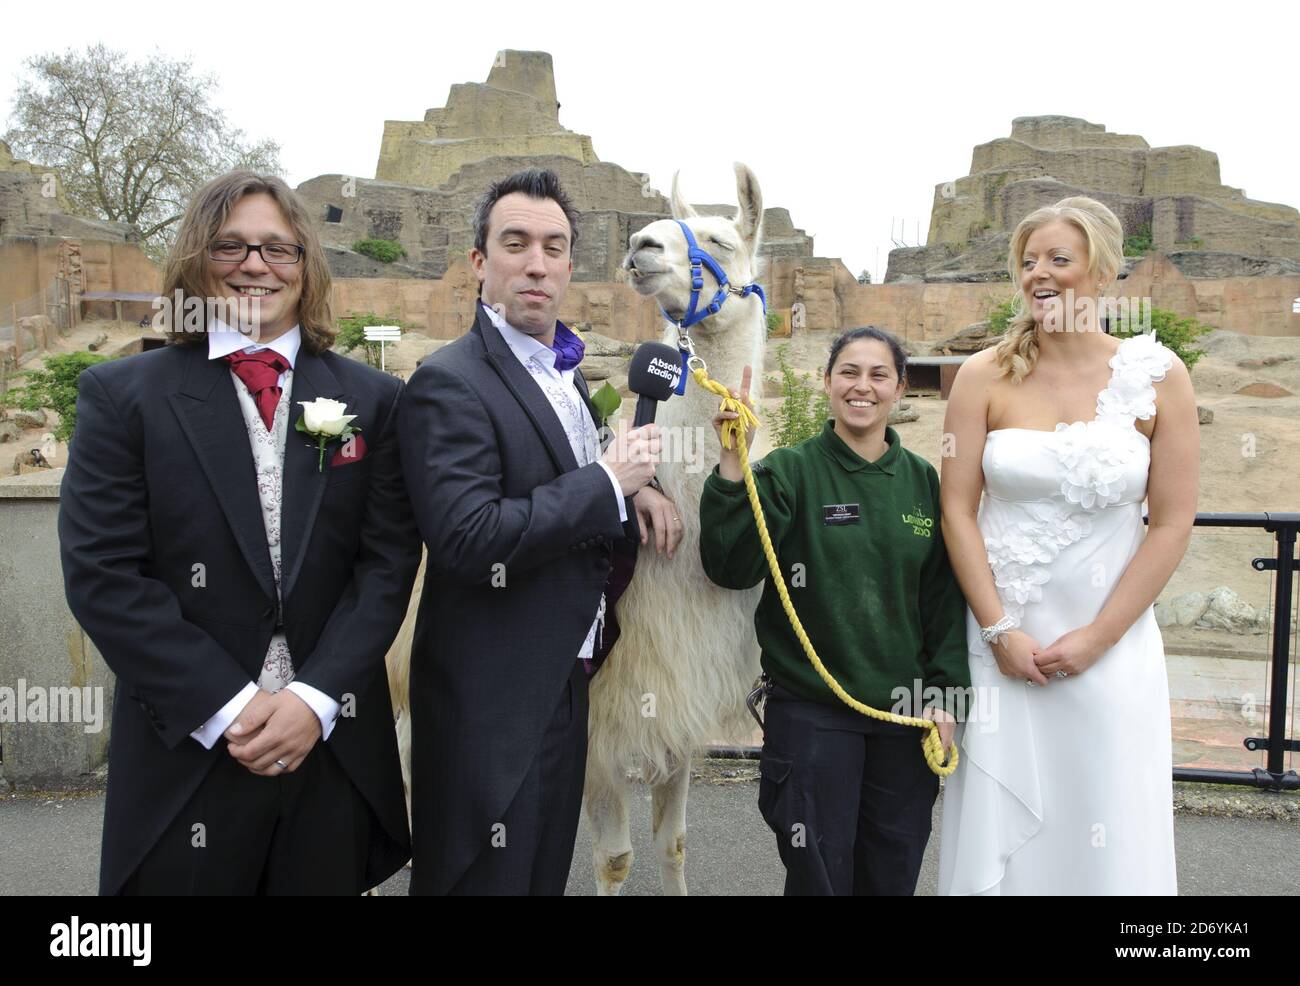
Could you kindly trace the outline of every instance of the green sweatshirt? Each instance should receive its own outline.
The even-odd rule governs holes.
[[[769,531],[798,616],[824,665],[851,696],[877,709],[917,716],[926,705],[941,705],[956,716],[969,706],[956,691],[971,686],[965,631],[965,604],[952,572],[941,536],[938,477],[933,465],[902,447],[894,429],[886,428],[887,452],[873,464],[851,451],[828,422],[822,433],[794,447],[775,449],[752,468]],[[718,586],[742,590],[766,581],[754,618],[764,669],[777,684],[807,699],[839,704],[808,660],[785,614],[767,567],[744,484],[722,479],[715,470],[706,482],[700,505],[701,527],[700,550],[705,573]],[[896,689],[905,690],[909,698],[901,707]],[[935,700],[931,688],[943,690],[942,698]]]

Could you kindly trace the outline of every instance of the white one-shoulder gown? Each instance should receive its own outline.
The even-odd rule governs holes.
[[[945,784],[939,886],[940,894],[1104,894],[1147,895],[1176,893],[1172,806],[1170,714],[1163,642],[1150,607],[1115,645],[1082,674],[1036,686],[1002,676],[970,610],[966,616],[975,708],[959,731],[962,763]],[[1005,612],[1021,619],[1021,629],[1045,647],[1068,631],[1089,624],[1101,610],[1145,536],[1142,514],[1150,463],[1150,442],[1133,425],[1156,414],[1153,382],[1163,379],[1175,357],[1150,334],[1126,339],[1109,362],[1113,373],[1092,421],[1057,425],[1056,430],[1002,429],[988,433],[983,458],[985,489],[978,520]]]

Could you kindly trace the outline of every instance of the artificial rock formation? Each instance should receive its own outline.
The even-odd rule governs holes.
[[[334,274],[343,277],[442,277],[471,247],[473,205],[491,183],[529,166],[555,170],[581,216],[574,268],[575,281],[617,281],[630,234],[669,213],[668,200],[650,185],[648,176],[596,158],[589,136],[572,133],[560,125],[551,55],[547,53],[509,50],[499,53],[485,82],[452,85],[445,107],[427,110],[423,122],[387,121],[374,181],[345,175],[323,175],[300,184],[298,190],[317,219]],[[763,261],[816,268],[812,238],[794,226],[787,209],[765,209]],[[352,244],[368,237],[396,241],[406,250],[406,258],[394,264],[378,264],[351,251]],[[732,214],[735,206],[697,206],[699,212]]]
[[[1242,191],[1221,184],[1217,154],[1194,146],[1151,148],[1141,136],[1108,133],[1103,126],[1063,115],[1014,119],[1011,135],[975,147],[969,176],[937,185],[926,246],[892,251],[886,280],[967,281],[1006,280],[1005,260],[1011,231],[1027,213],[1071,195],[1089,195],[1107,204],[1119,217],[1128,236],[1149,229],[1153,250],[1188,261],[1177,265],[1189,276],[1241,275],[1255,271],[1279,274],[1300,272],[1300,212],[1290,206],[1249,200]],[[1205,253],[1219,255],[1212,260],[1199,257]]]
[[[423,121],[386,121],[375,180],[324,174],[297,187],[319,221],[323,240],[331,250],[331,269],[339,276],[440,277],[473,246],[472,207],[490,183],[531,165],[555,170],[582,217],[574,260],[576,281],[614,281],[630,233],[668,212],[668,202],[650,186],[649,177],[597,159],[590,139],[560,126],[551,57],[548,53],[510,50],[499,52],[485,83],[453,84],[445,106],[428,110]],[[348,251],[356,241],[372,237],[400,243],[408,256],[398,263],[382,266]]]
[[[551,56],[547,52],[506,50],[498,53],[486,82],[452,85],[445,107],[427,110],[423,121],[386,121],[375,179],[400,184],[439,187],[465,165],[496,157],[568,157],[587,165],[598,163],[590,137],[569,131],[560,125]]]
[[[639,177],[613,164],[597,162],[588,165],[564,156],[495,157],[466,164],[437,189],[336,175],[323,175],[301,184],[297,189],[318,221],[324,243],[347,251],[358,239],[377,238],[399,242],[408,253],[404,262],[384,266],[383,274],[355,269],[357,262],[331,255],[331,267],[338,276],[408,276],[441,277],[456,259],[463,258],[473,243],[472,215],[475,202],[491,183],[529,166],[549,168],[557,174],[581,215],[573,276],[580,280],[613,280],[631,232],[668,213],[667,201]]]
[[[0,237],[23,236],[44,236],[77,237],[124,242],[138,239],[132,227],[126,224],[81,218],[70,214],[70,207],[55,174],[40,166],[16,159],[7,143],[0,141]]]

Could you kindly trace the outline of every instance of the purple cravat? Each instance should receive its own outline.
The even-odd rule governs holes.
[[[561,372],[573,369],[578,366],[582,359],[585,351],[585,345],[581,339],[561,322],[557,321],[554,339],[551,348],[556,354],[556,370]]]

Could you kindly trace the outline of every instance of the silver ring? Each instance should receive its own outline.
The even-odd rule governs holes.
[[[1064,679],[1068,677],[1067,673],[1063,670],[1058,669],[1055,673],[1056,677]]]
[[[278,766],[283,770],[288,770],[288,764],[281,759],[277,759],[274,763]]]

